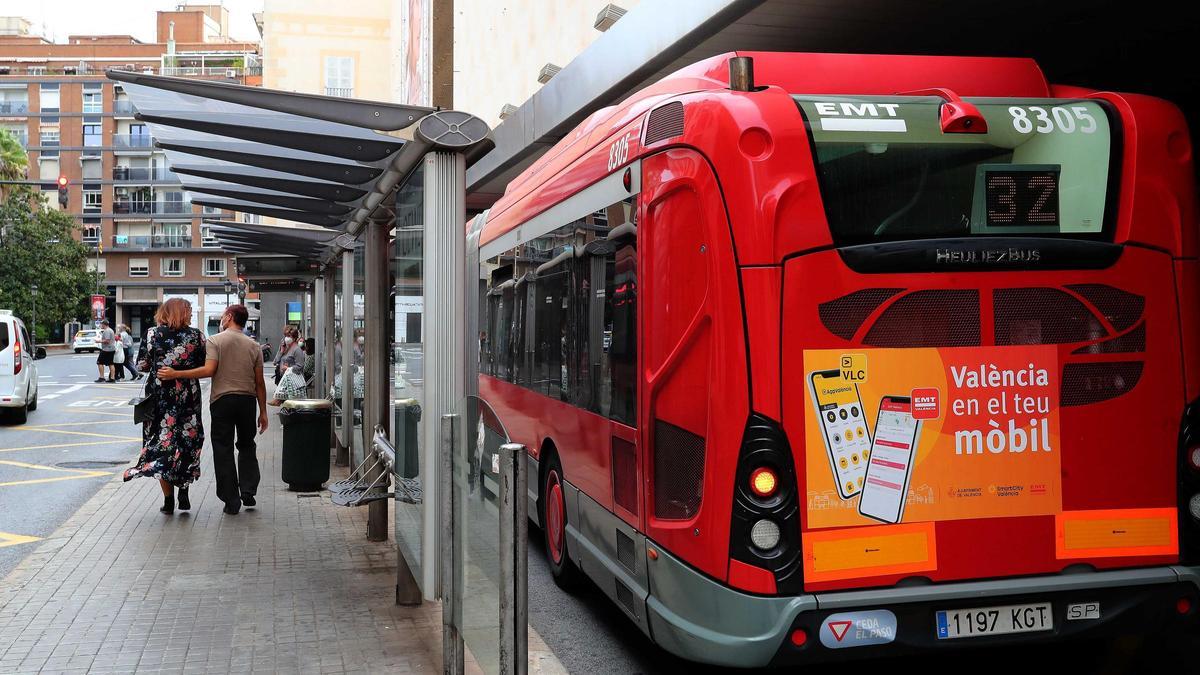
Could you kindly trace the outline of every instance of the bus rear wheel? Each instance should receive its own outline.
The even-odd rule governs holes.
[[[561,466],[556,456],[548,456],[549,464],[542,478],[540,501],[542,530],[545,544],[546,555],[555,583],[564,590],[572,590],[578,582],[579,570],[571,560],[568,552],[566,532],[567,519],[565,507],[565,487],[563,483]]]

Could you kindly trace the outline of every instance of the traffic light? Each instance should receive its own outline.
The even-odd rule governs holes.
[[[65,209],[68,207],[69,199],[69,190],[68,192],[69,181],[67,177],[60,175],[57,182],[58,184],[58,201],[61,208]]]

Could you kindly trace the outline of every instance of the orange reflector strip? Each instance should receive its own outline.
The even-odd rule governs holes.
[[[822,530],[805,532],[802,538],[804,554],[804,577],[806,581],[818,582],[928,571],[937,569],[935,524],[930,522]]]
[[[1178,555],[1177,508],[1150,508],[1143,509],[1088,510],[1064,512],[1056,516],[1056,555],[1058,559],[1104,557]]]

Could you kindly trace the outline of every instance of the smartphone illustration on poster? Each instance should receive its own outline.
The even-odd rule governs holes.
[[[912,474],[912,468],[920,430],[920,420],[912,418],[912,404],[909,396],[884,396],[881,400],[874,430],[869,462],[866,469],[865,483],[858,508],[861,515],[887,523],[898,523],[902,520]]]
[[[821,426],[829,460],[839,495],[843,499],[850,499],[862,490],[871,442],[871,437],[857,384],[843,378],[839,369],[811,372],[809,376],[814,408]]]

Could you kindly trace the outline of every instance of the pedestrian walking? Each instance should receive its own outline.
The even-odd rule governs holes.
[[[118,326],[117,335],[120,345],[119,349],[123,352],[125,358],[121,368],[118,369],[118,379],[122,379],[121,374],[122,376],[127,369],[133,381],[140,380],[142,376],[136,369],[136,356],[134,352],[133,339],[127,326],[123,324]]]
[[[198,381],[165,381],[154,375],[161,368],[192,369],[206,362],[206,347],[203,333],[189,326],[192,315],[191,303],[181,298],[171,298],[161,306],[155,316],[156,325],[148,330],[137,357],[137,369],[148,374],[146,397],[155,399],[152,418],[143,423],[143,445],[141,454],[135,465],[123,473],[125,482],[140,476],[157,478],[164,496],[162,513],[173,514],[176,504],[174,490],[178,488],[178,507],[185,511],[191,508],[188,486],[200,477],[200,461],[204,440],[204,431],[201,416],[201,391]]]
[[[194,383],[199,378],[211,377],[210,404],[211,435],[217,496],[224,502],[224,513],[232,515],[239,513],[241,506],[256,506],[256,496],[261,477],[256,455],[256,432],[261,433],[267,430],[266,397],[262,353],[258,344],[243,332],[249,312],[242,304],[228,306],[220,320],[221,332],[208,339],[205,363],[201,366],[185,368],[164,367],[156,373],[164,381],[187,380]]]
[[[115,333],[107,320],[101,320],[100,330],[97,336],[97,341],[100,346],[97,362],[99,377],[94,381],[98,383],[107,382],[115,382],[115,370],[114,359],[117,341]],[[104,373],[107,368],[107,379]]]

